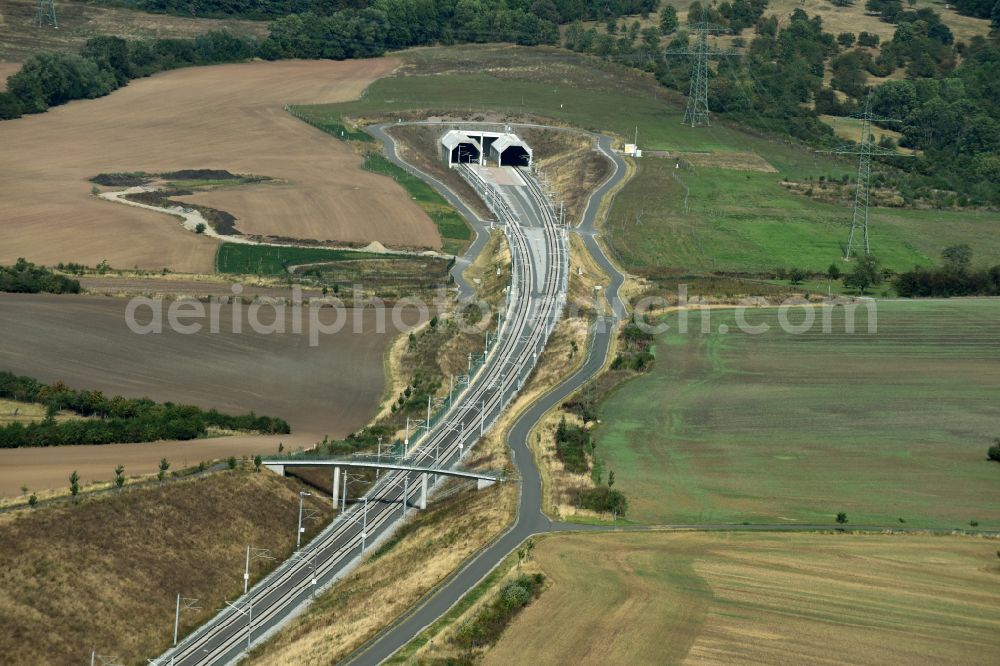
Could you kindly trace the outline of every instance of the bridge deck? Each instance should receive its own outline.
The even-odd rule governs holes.
[[[262,465],[275,472],[283,475],[285,467],[355,467],[430,473],[438,475],[475,479],[479,481],[492,483],[502,479],[502,474],[498,473],[489,474],[466,471],[452,468],[439,468],[390,462],[362,461],[351,459],[333,460],[329,459],[317,460],[303,459],[305,460],[263,460]]]

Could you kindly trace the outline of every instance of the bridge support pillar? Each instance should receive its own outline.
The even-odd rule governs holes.
[[[282,464],[278,464],[272,463],[270,464],[265,464],[264,467],[277,474],[280,476],[284,476],[285,466]]]
[[[428,477],[428,473],[422,473],[421,476],[421,491],[419,503],[419,507],[421,510],[425,510],[427,505]]]
[[[337,500],[339,496],[340,474],[340,467],[335,465],[334,469],[332,483],[332,491],[331,495],[334,509],[336,510],[337,506]]]
[[[477,479],[477,490],[481,490],[490,486],[496,482],[493,480],[481,479]]]

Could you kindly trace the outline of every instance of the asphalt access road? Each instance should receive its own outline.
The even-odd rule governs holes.
[[[614,316],[601,318],[595,323],[587,357],[583,365],[555,388],[534,403],[515,421],[508,435],[508,443],[521,480],[517,516],[513,525],[497,539],[472,557],[443,583],[429,593],[409,612],[384,630],[346,659],[347,663],[362,665],[380,663],[390,657],[420,632],[443,615],[526,539],[534,535],[555,530],[584,531],[607,529],[602,526],[579,525],[553,522],[541,511],[542,483],[528,444],[528,436],[535,423],[551,408],[559,404],[600,371],[604,364],[616,329],[616,322],[626,310],[618,292],[625,278],[606,256],[595,237],[595,224],[601,200],[627,173],[623,161],[610,150],[611,138],[599,136],[598,147],[615,165],[615,171],[591,196],[579,228],[589,250],[611,279],[606,291]],[[379,138],[393,139],[381,131]]]

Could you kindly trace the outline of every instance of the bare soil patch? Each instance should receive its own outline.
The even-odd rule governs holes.
[[[81,287],[91,293],[113,296],[131,296],[136,295],[174,297],[184,296],[200,298],[213,296],[220,297],[230,297],[234,295],[233,286],[238,284],[244,299],[268,298],[279,299],[292,299],[292,289],[287,286],[262,286],[248,285],[231,281],[218,281],[206,279],[185,280],[155,277],[145,278],[141,277],[83,276],[76,279],[81,283]],[[321,289],[301,288],[302,299],[322,297]]]
[[[268,175],[282,182],[201,193],[187,199],[234,214],[243,233],[362,243],[378,240],[387,246],[438,248],[440,241],[435,226],[399,185],[387,178],[361,170],[361,159],[353,150],[284,112],[283,105],[300,102],[333,102],[356,98],[372,80],[391,71],[398,62],[393,58],[358,61],[282,61],[185,68],[137,81],[105,98],[72,102],[43,114],[0,123],[0,201],[5,213],[0,222],[0,263],[12,263],[20,255],[46,265],[68,260],[94,266],[105,259],[114,267],[168,268],[188,272],[212,272],[216,241],[186,232],[175,219],[155,212],[108,203],[90,195],[88,179],[97,173],[136,172],[160,173],[195,167]]]
[[[164,318],[164,333],[139,335],[129,331],[124,316],[127,300],[101,297],[61,297],[49,295],[1,294],[0,299],[0,330],[4,331],[0,353],[0,368],[31,376],[47,383],[62,380],[73,387],[90,388],[134,398],[146,396],[158,401],[174,401],[234,413],[250,411],[279,415],[290,423],[294,434],[305,438],[342,437],[363,425],[378,406],[384,386],[383,354],[395,334],[388,323],[383,334],[376,331],[374,309],[360,311],[361,333],[353,334],[353,314],[348,312],[346,325],[338,334],[321,336],[317,347],[309,347],[307,335],[292,334],[290,308],[284,334],[256,334],[243,319],[243,333],[233,333],[231,307],[221,308],[218,334],[209,333],[207,322],[201,332],[190,335],[169,332]],[[36,452],[57,461],[69,450],[47,449]],[[262,307],[258,320],[271,323],[275,313],[268,307]],[[189,458],[193,464],[208,456],[193,453]],[[302,331],[307,331],[308,315]],[[332,314],[323,321],[333,322]],[[154,453],[148,460],[159,460]]]

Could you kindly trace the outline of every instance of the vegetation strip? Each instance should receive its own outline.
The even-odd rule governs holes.
[[[213,409],[206,411],[194,406],[169,403],[158,404],[148,399],[128,399],[118,396],[107,398],[99,391],[72,390],[60,382],[52,385],[43,384],[29,377],[0,372],[0,397],[46,405],[46,416],[42,421],[25,424],[14,422],[0,428],[0,448],[27,446],[46,446],[143,442],[165,439],[187,440],[207,436],[209,427],[269,434],[286,434],[290,432],[289,424],[282,419],[256,415],[252,412],[239,416],[224,415]],[[87,418],[57,421],[55,417],[60,410],[68,410]]]
[[[13,266],[0,266],[0,291],[4,292],[25,293],[80,293],[80,285],[79,281],[56,273],[51,270],[27,261],[23,258],[19,258]]]

